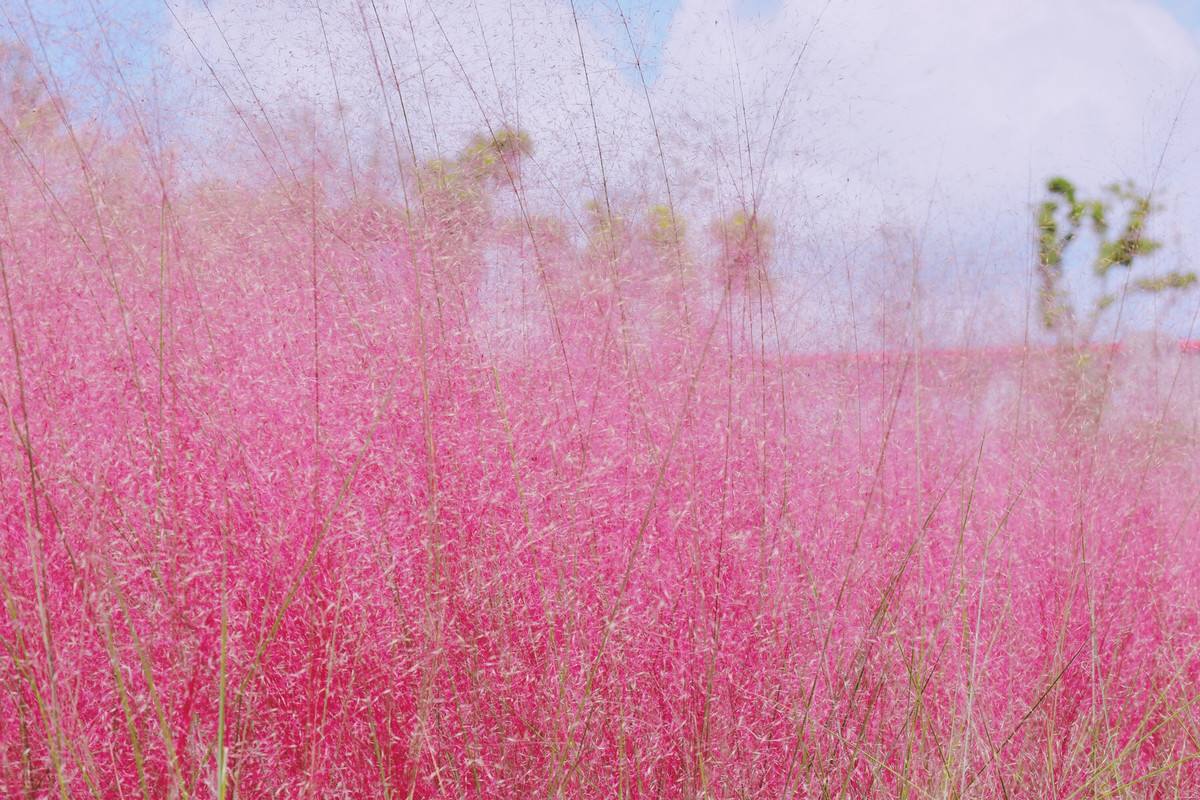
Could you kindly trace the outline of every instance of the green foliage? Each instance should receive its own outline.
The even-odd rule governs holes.
[[[490,208],[490,194],[498,185],[509,181],[521,157],[533,153],[531,139],[524,131],[502,128],[492,134],[476,134],[455,159],[435,158],[422,163],[417,171],[424,211],[441,223],[456,226],[465,233],[469,233],[471,226],[479,224]]]
[[[37,133],[44,133],[52,127],[57,127],[56,115],[52,111],[52,98],[38,72],[31,51],[24,45],[17,42],[0,41],[0,118],[13,134],[18,136]]]
[[[720,277],[735,289],[753,291],[764,289],[768,285],[767,267],[773,254],[774,227],[757,212],[748,214],[743,210],[739,210],[716,225],[716,234],[722,248],[723,273]]]
[[[585,204],[587,224],[588,249],[592,256],[602,259],[614,259],[623,248],[629,236],[629,227],[624,217],[609,208],[604,202],[593,200]]]
[[[504,126],[492,134],[486,135],[477,134],[471,140],[461,154],[459,160],[465,171],[478,178],[506,179],[512,166],[523,157],[531,155],[533,151],[532,140],[526,132]]]
[[[1036,209],[1039,288],[1039,309],[1043,327],[1062,336],[1073,332],[1077,321],[1075,309],[1063,284],[1065,253],[1083,232],[1090,231],[1098,241],[1097,253],[1092,264],[1092,270],[1104,289],[1090,311],[1087,320],[1089,333],[1099,316],[1116,302],[1117,297],[1105,289],[1113,269],[1132,270],[1138,260],[1159,251],[1162,243],[1147,236],[1148,221],[1157,207],[1131,183],[1109,185],[1101,198],[1083,198],[1074,184],[1064,177],[1055,176],[1046,183],[1047,197]],[[1197,283],[1196,273],[1188,271],[1134,279],[1128,285],[1138,292],[1148,294],[1185,290]],[[1112,235],[1114,217],[1123,218],[1124,224]]]
[[[684,222],[669,206],[662,204],[655,204],[648,210],[647,218],[651,241],[658,247],[665,248],[676,248],[683,240],[686,232]]]
[[[478,181],[472,180],[458,160],[432,159],[421,166],[421,175],[426,191],[436,191],[456,200],[465,202],[476,199],[481,193]]]
[[[621,215],[611,212],[604,203],[596,200],[592,200],[585,203],[584,208],[592,230],[607,235],[613,234],[624,228],[624,220]]]
[[[1171,271],[1160,276],[1139,279],[1134,282],[1134,288],[1138,291],[1146,293],[1157,293],[1172,290],[1178,290],[1190,288],[1197,283],[1197,275],[1193,272],[1187,272]]]
[[[738,210],[722,224],[721,234],[727,247],[732,250],[746,253],[750,257],[763,261],[769,260],[773,235],[773,225],[756,213],[748,215],[742,210]]]

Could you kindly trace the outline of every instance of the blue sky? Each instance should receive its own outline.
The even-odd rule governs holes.
[[[1162,0],[1163,4],[1185,24],[1200,33],[1200,0]]]

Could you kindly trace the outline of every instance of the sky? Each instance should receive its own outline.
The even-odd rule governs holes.
[[[1165,7],[1179,19],[1183,24],[1188,26],[1195,30],[1200,31],[1200,3],[1195,0],[1164,0]]]
[[[125,32],[124,44],[135,60],[148,60],[155,40],[145,35],[146,31],[161,30],[170,23],[164,0],[43,0],[36,5],[38,16],[68,24],[70,20],[81,21],[85,27],[93,18],[93,7],[98,9],[101,17],[114,22]],[[670,22],[680,4],[680,0],[577,0],[577,7],[597,25],[611,25],[619,7],[628,16],[638,21],[642,44],[650,61],[659,53],[667,35]],[[1185,27],[1200,37],[1200,0],[1148,0],[1159,4]],[[779,8],[784,0],[733,0],[736,12],[745,15],[767,15]],[[182,8],[188,4],[188,0],[167,0],[173,7]]]
[[[621,204],[660,202],[666,191],[695,219],[755,201],[772,212],[799,285],[822,287],[796,296],[797,319],[813,318],[813,309],[844,305],[848,288],[885,293],[897,276],[864,274],[839,281],[844,261],[922,261],[933,278],[962,295],[945,302],[947,325],[987,325],[987,307],[1011,301],[1026,285],[1028,275],[1010,265],[1028,262],[1030,207],[1046,177],[1062,171],[1091,191],[1118,179],[1153,187],[1165,206],[1157,233],[1168,242],[1157,266],[1172,269],[1200,254],[1192,220],[1200,218],[1200,89],[1188,88],[1200,69],[1200,0],[831,0],[619,0],[577,0],[588,71],[584,72],[570,4],[562,0],[411,0],[412,32],[399,2],[381,2],[383,29],[392,32],[397,71],[410,97],[424,97],[413,125],[415,143],[428,153],[456,147],[487,123],[516,122],[533,133],[545,207],[577,210],[607,184]],[[194,153],[214,163],[239,151],[258,158],[229,119],[229,99],[245,114],[283,118],[305,104],[332,121],[338,93],[353,151],[365,154],[386,123],[378,81],[354,4],[322,0],[322,32],[311,0],[207,0],[213,16],[191,0],[171,0],[172,18],[159,0],[44,0],[36,7],[54,58],[67,65],[95,27],[89,4],[97,4],[119,58],[133,79],[152,77],[179,93]],[[209,66],[223,81],[214,87]]]

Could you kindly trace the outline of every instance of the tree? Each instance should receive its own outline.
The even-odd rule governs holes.
[[[526,132],[508,127],[502,127],[491,134],[474,136],[459,157],[459,163],[466,172],[480,179],[488,179],[501,183],[507,183],[517,173],[521,159],[532,154],[533,150],[532,140]]]
[[[473,240],[484,227],[492,212],[491,205],[496,190],[507,185],[519,175],[521,160],[534,152],[531,138],[524,131],[503,127],[492,133],[475,135],[454,159],[432,159],[420,165],[418,179],[422,194],[422,206],[430,221],[449,228],[464,240]]]
[[[718,222],[714,229],[714,235],[720,247],[718,279],[733,292],[743,292],[749,295],[766,290],[770,283],[767,269],[773,255],[774,230],[772,225],[757,212],[749,213],[739,210],[727,218]]]
[[[0,120],[9,132],[7,136],[0,136],[0,144],[4,144],[8,136],[23,137],[43,132],[53,125],[52,99],[39,75],[32,55],[28,48],[21,43],[0,41]]]
[[[1100,198],[1083,198],[1073,183],[1060,175],[1047,181],[1047,197],[1037,209],[1038,244],[1039,310],[1043,327],[1061,339],[1090,340],[1095,327],[1103,313],[1119,299],[1110,286],[1111,278],[1119,270],[1125,270],[1127,290],[1143,294],[1160,294],[1188,289],[1198,282],[1196,272],[1173,271],[1155,276],[1134,278],[1130,273],[1138,261],[1158,251],[1162,243],[1147,236],[1148,220],[1157,207],[1131,183],[1108,185]],[[1092,263],[1093,276],[1101,283],[1099,295],[1081,325],[1073,302],[1064,285],[1066,252],[1087,229],[1098,239],[1097,253]],[[1113,220],[1123,210],[1123,223],[1114,229]]]

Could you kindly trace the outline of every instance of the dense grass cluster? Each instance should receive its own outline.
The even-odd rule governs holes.
[[[0,396],[6,432],[1,442],[0,794],[6,797],[783,798],[1193,797],[1200,780],[1200,548],[1194,504],[1200,490],[1189,357],[1026,346],[994,351],[925,351],[914,336],[883,352],[812,355],[780,335],[774,287],[790,277],[755,207],[687,233],[672,208],[614,209],[605,197],[575,218],[535,215],[521,199],[522,150],[505,137],[479,139],[455,162],[400,164],[405,192],[372,192],[316,159],[289,172],[195,181],[140,134],[6,122],[0,146]]]

